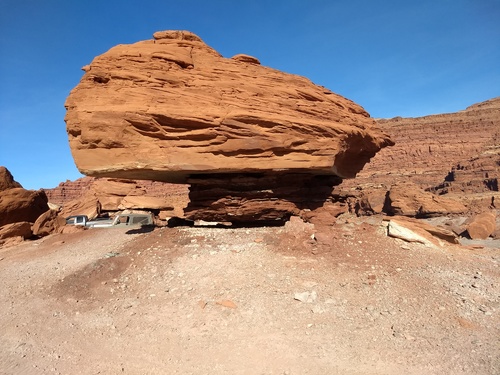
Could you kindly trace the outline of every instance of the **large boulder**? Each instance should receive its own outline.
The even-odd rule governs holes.
[[[62,227],[66,224],[64,217],[59,216],[57,210],[48,210],[37,218],[35,222],[32,227],[33,234],[36,236],[42,237],[50,234],[55,233]]]
[[[154,34],[154,39],[129,45],[119,45],[93,60],[91,64],[84,67],[85,74],[78,85],[72,90],[66,102],[67,113],[65,118],[71,151],[78,169],[88,176],[185,183],[191,184],[186,217],[195,220],[243,222],[286,220],[302,210],[321,207],[341,178],[353,178],[380,149],[394,143],[377,128],[375,122],[363,108],[349,100],[300,76],[284,73],[261,65],[258,59],[246,55],[224,58],[195,35],[186,31],[165,31]],[[313,185],[307,186],[317,176],[324,176],[317,194]],[[307,207],[307,200],[313,201],[313,207]],[[138,206],[134,197],[132,206]]]
[[[423,190],[413,183],[407,182],[393,185],[389,191],[385,203],[384,212],[393,215],[398,215],[412,217],[429,217],[463,213],[468,209],[459,201],[449,198],[445,198]]]
[[[15,181],[11,173],[4,167],[0,167],[0,245],[5,245],[8,240],[10,244],[14,244],[32,236],[31,223],[35,222],[40,215],[49,210],[47,197],[43,190],[37,191],[23,189],[19,183]]]
[[[7,224],[3,226],[0,226],[0,247],[5,247],[17,245],[32,236],[31,223],[29,222],[17,222],[15,223]]]
[[[387,234],[392,237],[401,239],[410,242],[416,242],[428,245],[436,245],[441,246],[445,244],[459,244],[456,234],[451,231],[441,227],[432,225],[424,221],[412,218],[398,216],[391,218],[388,223],[388,230]]]
[[[471,239],[486,239],[491,236],[495,232],[496,226],[496,213],[492,211],[490,212],[485,212],[474,216],[471,221],[467,226],[467,231]]]
[[[11,237],[22,237],[23,239],[30,238],[32,235],[31,223],[27,222],[18,222],[14,223],[8,224],[0,227],[0,240],[4,240]]]
[[[86,175],[177,182],[185,182],[192,174],[286,172],[331,175],[352,178],[382,148],[392,144],[389,138],[377,129],[375,122],[362,107],[343,97],[300,76],[285,73],[260,65],[258,59],[247,57],[225,58],[204,43],[198,36],[186,31],[166,31],[153,34],[155,39],[114,47],[84,68],[85,73],[79,84],[72,90],[65,104],[67,129],[71,150],[78,169]]]
[[[59,215],[64,218],[75,215],[86,215],[89,219],[93,219],[97,217],[101,212],[101,205],[98,199],[93,191],[90,190],[85,192],[78,198],[76,198],[66,203],[60,212]]]
[[[16,181],[14,179],[12,175],[8,169],[2,166],[0,166],[0,191],[2,191],[14,188],[22,188],[22,185]]]
[[[38,217],[47,210],[49,210],[47,197],[43,191],[38,191],[28,190],[21,188],[12,188],[0,192],[0,226],[12,223],[21,222],[35,222]]]

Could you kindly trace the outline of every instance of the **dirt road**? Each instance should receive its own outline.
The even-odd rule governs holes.
[[[469,248],[451,245],[439,248],[407,243],[386,236],[382,220],[377,218],[349,218],[335,227],[317,228],[295,221],[281,227],[227,229],[186,227],[158,228],[150,232],[130,231],[123,229],[96,229],[72,234],[58,235],[0,250],[0,374],[336,374],[350,375],[433,374],[500,374],[499,250],[490,248]]]

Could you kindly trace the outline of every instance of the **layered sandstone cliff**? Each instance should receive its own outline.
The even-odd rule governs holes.
[[[167,183],[145,180],[126,180],[103,178],[84,177],[73,181],[67,181],[60,184],[56,188],[44,190],[50,202],[61,206],[62,210],[61,215],[66,216],[81,214],[85,214],[90,217],[94,217],[99,214],[106,211],[118,211],[128,209],[144,209],[154,211],[163,217],[170,216],[183,216],[183,208],[187,206],[188,200],[188,185]]]
[[[176,184],[166,183],[148,180],[123,180],[103,178],[84,177],[73,181],[67,181],[60,183],[57,187],[50,189],[44,189],[49,201],[57,205],[63,206],[72,201],[80,199],[83,195],[90,191],[97,196],[103,202],[110,202],[109,206],[109,210],[117,210],[125,208],[133,208],[126,205],[135,201],[140,205],[144,205],[138,208],[148,208],[157,209],[171,206],[171,202],[178,200],[184,203],[187,196],[188,186],[184,184]],[[153,202],[156,198],[159,200],[164,199],[164,204],[159,203],[151,207],[144,203],[140,203],[139,196],[145,202]]]
[[[368,204],[368,212],[380,212],[382,207],[380,202],[393,185],[403,182],[411,182],[416,189],[425,190],[457,200],[466,205],[468,210],[479,212],[487,209],[500,207],[499,181],[500,177],[500,97],[470,106],[465,110],[455,113],[433,115],[417,118],[405,118],[381,119],[377,121],[382,130],[391,136],[396,143],[394,147],[381,150],[365,167],[354,180],[344,181],[342,187],[363,190],[360,211],[365,211]],[[370,199],[379,206],[376,210],[369,203]],[[423,194],[415,191],[411,194]]]
[[[377,120],[378,126],[395,141],[396,146],[381,150],[357,176],[355,184],[372,183],[392,184],[401,180],[410,181],[417,184],[423,188],[432,188],[442,183],[453,167],[460,170],[460,165],[470,164],[473,159],[488,157],[492,161],[493,167],[500,158],[500,98],[496,98],[473,105],[462,111],[455,113],[433,115],[416,118],[405,118],[381,119]],[[489,172],[489,178],[498,177],[498,169],[492,171],[489,165],[483,172],[481,165],[477,164],[473,169],[480,175],[485,176]]]

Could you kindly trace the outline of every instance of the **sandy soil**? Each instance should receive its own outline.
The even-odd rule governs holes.
[[[346,217],[336,226],[319,228],[293,221],[282,227],[228,229],[187,227],[157,228],[149,232],[120,229],[92,229],[78,233],[58,235],[0,250],[0,374],[13,374],[363,374],[500,374],[499,249],[451,245],[439,248],[407,243],[386,236],[382,219]]]

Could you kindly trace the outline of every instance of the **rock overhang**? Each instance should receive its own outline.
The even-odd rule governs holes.
[[[297,173],[317,175],[334,175],[350,179],[382,148],[392,144],[391,140],[377,128],[375,122],[361,106],[323,87],[315,85],[307,78],[285,73],[260,65],[257,59],[246,55],[238,55],[231,59],[223,57],[194,34],[186,31],[162,31],[154,34],[155,39],[127,45],[119,45],[93,60],[86,68],[81,81],[71,92],[66,102],[67,113],[65,118],[71,150],[78,169],[89,176],[156,180],[170,182],[186,182],[191,175],[246,173]]]

